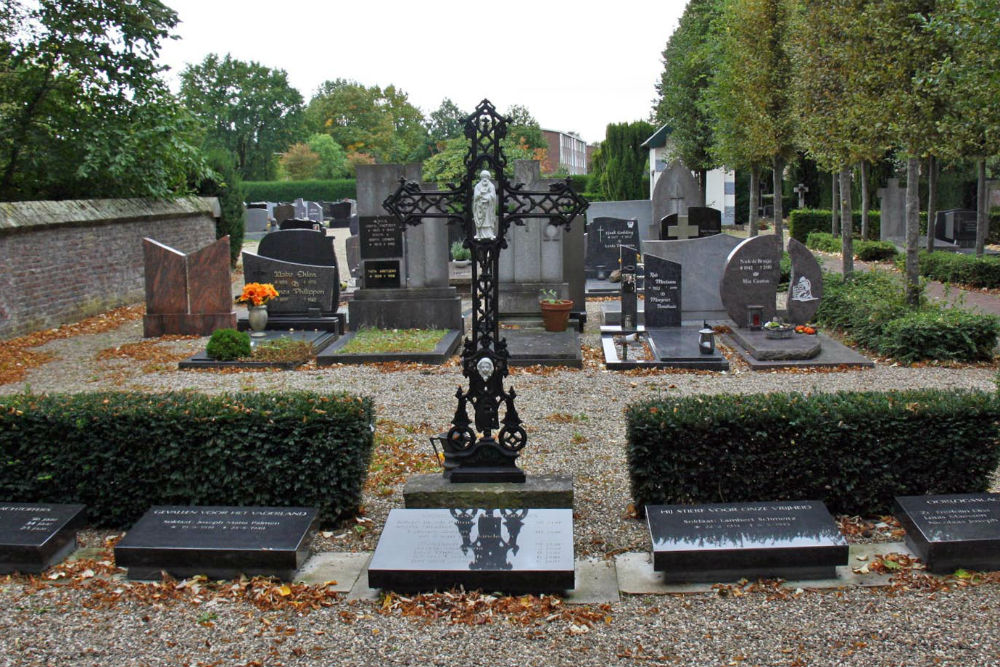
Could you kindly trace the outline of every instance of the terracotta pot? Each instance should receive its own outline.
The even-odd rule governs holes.
[[[573,300],[559,300],[557,301],[541,301],[540,304],[542,317],[546,331],[555,332],[566,331],[568,320],[573,304]]]

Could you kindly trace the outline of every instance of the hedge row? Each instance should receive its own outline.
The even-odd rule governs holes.
[[[788,218],[789,235],[802,243],[806,243],[809,233],[813,231],[830,233],[832,212],[828,210],[816,209],[797,209],[790,212]],[[878,239],[880,235],[880,211],[869,211],[869,237]],[[861,211],[853,211],[853,231],[856,236],[860,236],[861,226]]]
[[[863,261],[882,261],[895,259],[898,254],[895,245],[890,242],[872,241],[863,241],[859,239],[852,243],[855,257]],[[814,231],[809,233],[806,242],[808,248],[824,252],[837,253],[842,252],[842,239],[827,232]]]
[[[919,258],[920,274],[933,280],[976,287],[995,288],[1000,287],[1000,258],[992,256],[977,257],[958,253],[936,251],[932,253],[921,252]]]
[[[911,309],[905,302],[903,286],[899,278],[883,271],[854,272],[847,280],[842,275],[824,274],[824,296],[817,314],[817,321],[821,324],[843,330],[858,344],[879,354],[891,357],[903,363],[909,363],[920,360],[985,361],[992,359],[1000,330],[1000,320],[994,316],[975,313],[923,301],[918,309]]]
[[[725,502],[749,502],[769,500],[822,500],[833,512],[869,516],[890,513],[894,496],[985,491],[1000,456],[1000,401],[995,393],[942,390],[895,392],[844,392],[825,394],[722,395],[655,399],[631,405],[626,409],[628,466],[635,505]]]
[[[347,198],[357,199],[355,179],[336,179],[332,180],[274,181],[245,181],[243,185],[247,202],[265,201],[270,202],[291,202],[298,198],[302,198],[308,201],[337,201]]]
[[[323,522],[332,522],[357,510],[373,447],[374,408],[371,399],[342,394],[290,393],[242,393],[213,396],[187,392],[161,394],[91,393],[68,395],[21,394],[0,398],[0,497],[10,501],[87,504],[88,519],[96,526],[122,528],[132,524],[151,506],[160,504],[199,505],[318,506]]]

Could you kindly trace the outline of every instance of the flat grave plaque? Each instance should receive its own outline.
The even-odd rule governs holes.
[[[11,503],[0,503],[0,573],[20,572],[25,573],[37,573],[62,560],[76,548],[76,532],[85,525],[84,504]]]
[[[362,260],[403,257],[403,232],[401,224],[394,218],[390,216],[362,216],[360,220],[360,252]]]
[[[309,541],[318,516],[315,508],[289,507],[154,506],[131,528],[115,548],[116,565],[128,569],[128,579],[159,579],[163,570],[180,579],[202,574],[211,578],[232,579],[242,574],[272,576],[290,581],[309,555]]]
[[[571,509],[392,509],[368,568],[369,587],[404,592],[442,590],[458,587],[515,593],[550,592],[574,589],[573,521]]]
[[[961,494],[896,497],[897,517],[906,531],[906,543],[925,563],[928,570],[937,573],[950,573],[960,568],[991,571],[1000,569],[1000,494],[971,493]]]
[[[734,581],[742,578],[779,577],[790,579],[835,578],[836,568],[848,563],[848,545],[826,507],[820,501],[769,501],[768,502],[689,505],[646,506],[646,514],[654,552],[654,570],[664,572],[665,581],[702,582]]]

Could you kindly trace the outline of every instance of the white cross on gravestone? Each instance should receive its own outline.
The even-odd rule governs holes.
[[[695,238],[699,238],[700,228],[696,225],[689,224],[689,219],[687,215],[678,215],[677,224],[672,226],[667,227],[668,235],[680,240]]]
[[[809,188],[803,183],[799,183],[792,189],[798,196],[798,208],[805,208],[805,193],[809,191]]]

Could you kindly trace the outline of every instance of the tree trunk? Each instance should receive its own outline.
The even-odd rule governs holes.
[[[759,208],[759,186],[760,170],[758,165],[752,165],[750,171],[750,183],[749,187],[750,191],[749,218],[749,237],[758,236],[759,230],[758,214]]]
[[[919,237],[919,178],[920,160],[916,157],[909,157],[907,161],[907,181],[905,199],[906,258],[905,263],[905,294],[907,303],[914,308],[918,307],[920,298],[918,245]]]
[[[836,237],[840,234],[839,217],[839,211],[840,201],[838,176],[836,172],[832,172],[832,197],[831,208],[832,212],[831,225],[831,234]]]
[[[867,160],[861,160],[861,240],[868,240],[870,235],[869,224],[870,194],[869,185],[869,178],[870,166]]]
[[[784,158],[776,155],[773,159],[773,190],[774,232],[779,242],[779,247],[784,250],[783,227],[783,201],[782,197],[783,189],[783,175],[785,164]]]
[[[926,249],[928,253],[933,252],[934,248],[936,210],[937,201],[938,171],[938,165],[937,160],[932,154],[928,159],[928,171],[927,176],[928,188],[927,211],[927,226]]]
[[[839,175],[842,249],[842,272],[845,277],[850,276],[853,271],[853,247],[852,234],[851,187],[852,167],[844,164]]]
[[[985,159],[977,159],[977,219],[976,242],[975,253],[977,257],[982,257],[984,253],[985,243],[988,233],[988,223],[989,225],[988,212],[986,178],[986,166]]]

